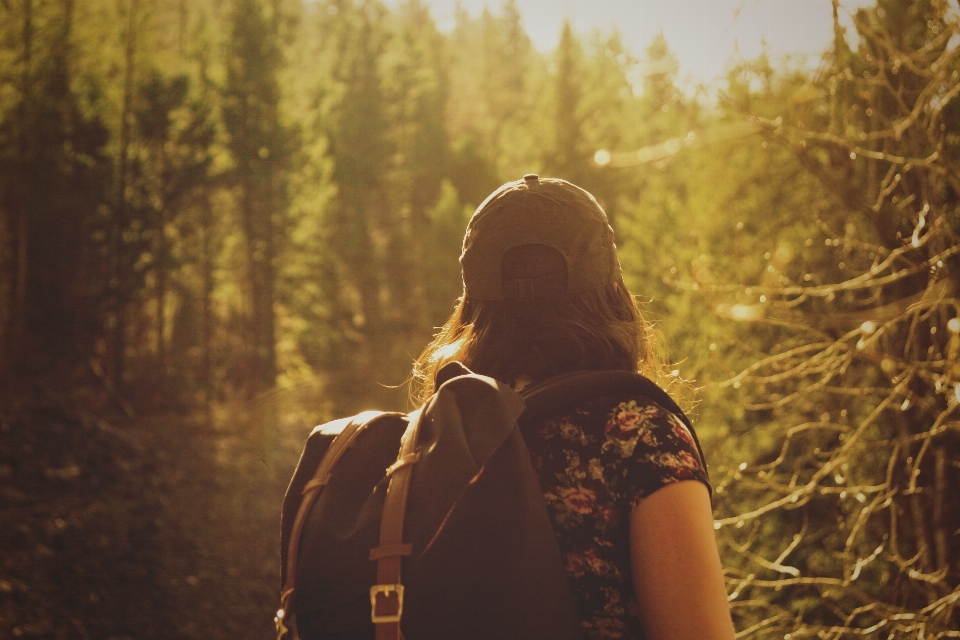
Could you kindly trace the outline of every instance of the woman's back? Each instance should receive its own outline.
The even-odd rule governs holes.
[[[576,597],[581,626],[587,638],[649,638],[653,640],[734,637],[712,527],[706,466],[693,435],[676,415],[640,395],[598,392],[580,404],[524,424],[524,434],[564,560],[566,574]],[[464,293],[454,312],[414,366],[421,401],[432,393],[434,375],[445,363],[457,359],[476,372],[515,386],[578,370],[657,373],[659,366],[649,327],[624,284],[608,219],[592,195],[568,182],[529,174],[522,180],[503,185],[480,205],[467,226],[461,258]],[[690,604],[683,592],[697,600]]]

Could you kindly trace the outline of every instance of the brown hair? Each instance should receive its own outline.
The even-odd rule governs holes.
[[[612,284],[593,290],[535,302],[506,300],[482,301],[460,298],[453,313],[414,364],[411,398],[418,406],[433,393],[435,375],[443,365],[454,360],[459,361],[475,372],[513,385],[521,376],[536,381],[569,371],[584,370],[616,370],[639,371],[656,381],[661,381],[664,368],[657,352],[654,329],[644,319],[637,303],[621,279]]]

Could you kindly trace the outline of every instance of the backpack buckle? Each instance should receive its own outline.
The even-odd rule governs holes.
[[[288,637],[290,631],[285,622],[285,609],[279,609],[274,619],[277,635],[277,640],[283,640]]]
[[[403,607],[403,603],[404,585],[399,584],[381,584],[373,585],[370,589],[371,613],[371,619],[373,623],[399,622],[401,618]],[[396,594],[396,612],[392,614],[378,614],[377,610],[378,602],[384,602],[378,598],[381,594],[385,599],[389,597],[391,593]]]

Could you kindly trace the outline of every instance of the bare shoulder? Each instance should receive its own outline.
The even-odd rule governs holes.
[[[667,484],[640,501],[631,512],[630,527],[631,567],[644,629],[650,640],[732,639],[734,635],[718,551],[715,540],[709,492],[703,483],[694,479]]]

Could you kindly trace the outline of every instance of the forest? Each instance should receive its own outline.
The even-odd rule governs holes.
[[[595,193],[614,226],[625,278],[662,338],[663,370],[647,372],[689,406],[710,463],[718,541],[738,638],[960,638],[960,280],[960,9],[948,0],[878,0],[843,27],[833,2],[834,40],[815,70],[759,59],[730,64],[718,96],[681,86],[677,60],[662,35],[644,51],[628,51],[618,33],[562,31],[556,51],[541,53],[532,45],[514,0],[474,16],[461,8],[452,32],[442,32],[421,0],[388,5],[372,0],[0,0],[0,638],[269,638],[279,594],[279,504],[306,435],[315,424],[370,408],[408,410],[410,366],[462,294],[458,260],[466,220],[489,191],[528,172],[565,178]]]

